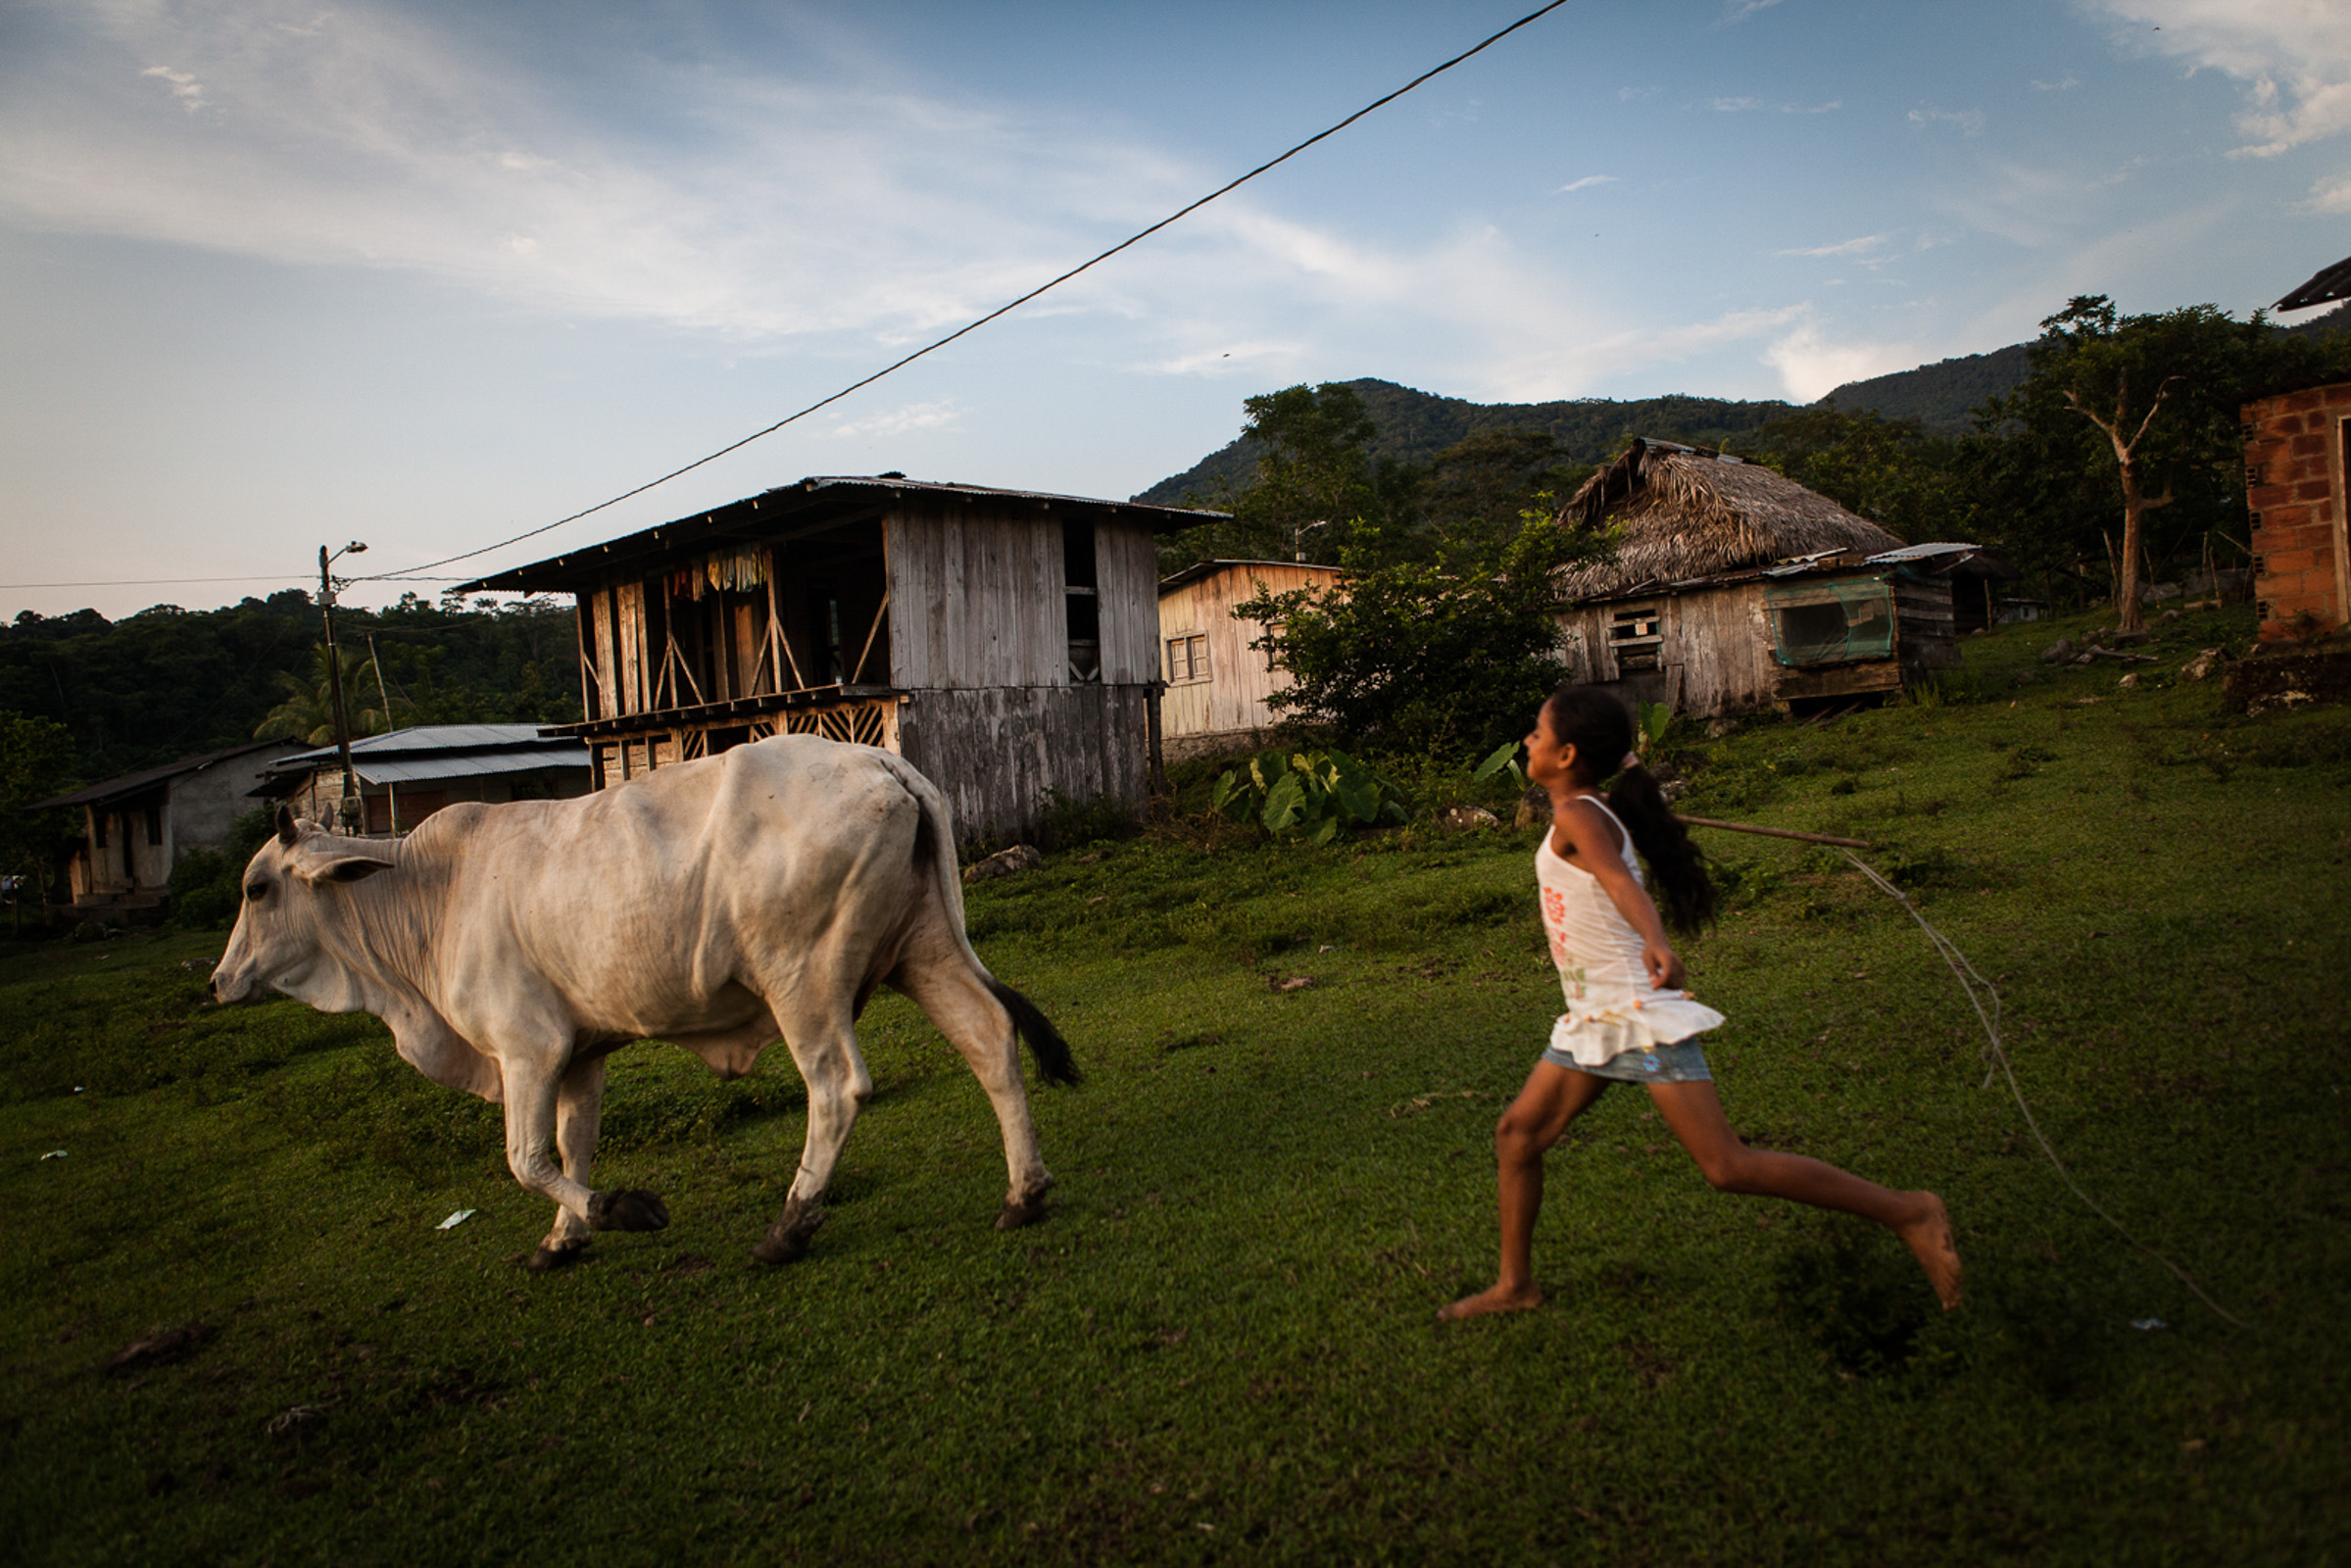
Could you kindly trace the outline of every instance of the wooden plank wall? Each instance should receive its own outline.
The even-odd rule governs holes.
[[[1778,669],[1770,654],[1770,630],[1764,611],[1762,585],[1750,583],[1678,596],[1668,602],[1665,662],[1681,667],[1680,710],[1708,717],[1765,707],[1773,701]]]
[[[1162,699],[1162,731],[1168,738],[1259,730],[1280,720],[1265,699],[1291,685],[1289,674],[1269,667],[1265,653],[1248,646],[1261,632],[1256,622],[1234,619],[1232,607],[1256,596],[1260,585],[1277,593],[1330,586],[1340,575],[1328,567],[1253,564],[1226,568],[1171,591],[1157,603],[1158,657],[1153,673],[1167,679],[1164,642],[1182,635],[1203,635],[1207,640],[1208,679],[1169,686]]]
[[[891,602],[905,611],[888,617],[892,682],[904,688],[965,690],[1067,684],[1067,632],[1062,591],[1060,522],[1051,514],[1013,514],[978,505],[908,505],[888,516],[885,531]]]
[[[1659,608],[1663,639],[1660,674],[1637,681],[1641,701],[1672,701],[1679,711],[1705,718],[1767,707],[1775,701],[1780,672],[1770,654],[1770,631],[1764,612],[1762,586],[1748,583],[1641,601]],[[1572,679],[1585,683],[1614,684],[1626,681],[1610,650],[1607,632],[1617,612],[1633,605],[1629,602],[1572,607],[1560,614],[1563,652]]]
[[[1053,790],[1082,802],[1106,794],[1139,808],[1148,795],[1147,710],[1151,693],[1140,685],[1090,685],[929,691],[916,696],[900,710],[900,753],[941,788],[948,800],[959,843],[980,839],[1006,841],[1032,833]]]
[[[1157,601],[1156,541],[1147,527],[1138,523],[1119,521],[1097,524],[1095,534],[1102,682],[1106,684],[1145,684],[1161,679]]]
[[[1912,581],[1898,574],[1892,579],[1896,612],[1897,651],[1906,681],[1919,678],[1928,670],[1959,666],[1963,661],[1956,642],[1955,613],[1952,580],[1948,575],[1928,581]]]

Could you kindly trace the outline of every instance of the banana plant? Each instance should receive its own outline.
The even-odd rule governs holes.
[[[1234,820],[1254,820],[1273,837],[1298,835],[1316,845],[1329,844],[1345,829],[1403,823],[1409,816],[1400,790],[1365,765],[1336,749],[1293,754],[1286,760],[1263,757],[1252,759],[1245,771],[1231,768],[1218,778],[1210,793],[1210,808]]]

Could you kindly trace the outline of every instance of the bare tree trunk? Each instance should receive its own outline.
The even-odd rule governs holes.
[[[2168,481],[2161,495],[2149,496],[2140,491],[2134,458],[2137,448],[2160,410],[2174,377],[2166,377],[2134,431],[2127,439],[2123,432],[2128,422],[2128,371],[2119,376],[2113,418],[2109,419],[2084,405],[2070,388],[2065,394],[2068,403],[2108,436],[2118,463],[2124,498],[2124,532],[2114,572],[2119,630],[2133,631],[2143,628],[2139,563],[2143,555],[2142,524],[2145,513],[2171,504],[2176,497]]]

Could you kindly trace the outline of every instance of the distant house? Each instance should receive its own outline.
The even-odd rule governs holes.
[[[2260,638],[2271,642],[2294,636],[2303,628],[2325,629],[2343,626],[2351,610],[2351,381],[2306,388],[2246,404],[2241,411],[2257,603]],[[2351,292],[2351,261],[2329,271],[2342,273],[2341,286]],[[2327,273],[2304,288],[2317,293]]]
[[[1162,677],[1161,722],[1167,760],[1247,749],[1261,743],[1280,716],[1266,700],[1291,685],[1291,678],[1267,653],[1249,646],[1262,629],[1254,622],[1234,619],[1233,608],[1262,593],[1330,588],[1343,578],[1337,567],[1297,563],[1218,560],[1200,563],[1158,582],[1158,613]]]
[[[363,805],[357,830],[366,836],[401,835],[449,804],[559,799],[587,794],[591,784],[588,747],[574,739],[547,737],[533,724],[421,725],[352,741],[353,779]],[[343,786],[338,751],[327,747],[301,751],[276,760],[253,790],[254,795],[289,806],[297,815],[337,826]]]
[[[128,924],[159,918],[165,909],[171,869],[192,850],[220,848],[235,818],[253,808],[249,794],[275,760],[300,749],[298,741],[262,741],[198,756],[96,784],[31,806],[27,809],[76,808],[82,813],[83,834],[69,852],[64,868],[67,917],[77,921],[98,918]]]
[[[1617,686],[1629,698],[1706,717],[1768,707],[1791,708],[1895,691],[1960,660],[1953,637],[1996,614],[1984,583],[2010,570],[1967,543],[1906,546],[1886,530],[1766,467],[1707,450],[1644,438],[1588,481],[1563,509],[1563,518],[1624,530],[1616,559],[1560,573],[1562,644],[1575,679]]]
[[[884,748],[904,756],[946,793],[959,837],[1004,839],[1029,833],[1054,797],[1143,804],[1157,764],[1161,643],[1154,604],[1156,532],[1191,526],[1214,514],[1160,507],[883,476],[812,477],[685,518],[482,579],[472,589],[571,592],[577,604],[585,721],[555,730],[587,743],[598,789],[774,733],[815,733]]]

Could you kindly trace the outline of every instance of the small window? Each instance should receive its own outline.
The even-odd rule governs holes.
[[[1886,659],[1893,654],[1894,620],[1891,588],[1883,580],[1872,578],[1767,590],[1775,662],[1788,667]]]
[[[161,847],[164,842],[164,826],[163,813],[160,808],[150,807],[145,810],[145,823],[147,844],[152,847]]]
[[[1067,665],[1072,682],[1097,683],[1102,679],[1100,602],[1098,590],[1096,537],[1093,523],[1072,521],[1063,523],[1064,597],[1067,627]]]
[[[1658,670],[1662,663],[1662,616],[1658,606],[1619,609],[1613,612],[1608,629],[1608,641],[1620,675]]]
[[[1167,679],[1172,684],[1205,681],[1210,675],[1205,634],[1188,634],[1166,639]]]

